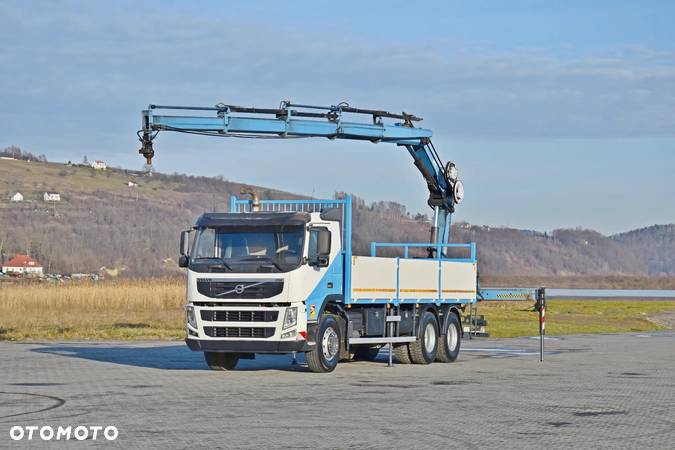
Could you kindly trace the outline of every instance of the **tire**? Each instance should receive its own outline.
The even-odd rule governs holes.
[[[408,344],[394,344],[394,355],[399,364],[412,364],[408,347]]]
[[[239,359],[239,354],[235,353],[211,352],[204,352],[206,362],[210,369],[215,370],[222,371],[233,370],[237,364]]]
[[[420,332],[416,341],[409,344],[409,351],[412,362],[416,364],[429,364],[434,361],[438,352],[439,342],[439,336],[438,323],[434,314],[429,311],[424,312],[420,321]]]
[[[381,346],[379,345],[369,346],[371,345],[358,345],[355,350],[353,359],[359,361],[374,361],[377,357],[379,353]]]
[[[448,311],[449,316],[446,321],[444,330],[440,337],[439,348],[436,360],[440,362],[454,362],[459,355],[461,343],[461,326],[459,318],[455,313]]]
[[[321,316],[316,337],[316,344],[312,350],[306,354],[306,360],[309,368],[312,372],[319,373],[333,372],[340,358],[340,352],[342,345],[342,337],[337,319],[334,315],[327,314]]]

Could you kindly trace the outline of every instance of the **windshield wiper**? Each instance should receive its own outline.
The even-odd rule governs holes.
[[[197,260],[215,260],[219,262],[219,266],[221,266],[225,268],[230,271],[233,271],[232,267],[222,258],[216,257],[201,257],[199,258],[194,258]],[[216,266],[208,266],[211,267],[218,267]]]
[[[282,267],[273,259],[269,257],[265,256],[252,256],[248,257],[238,259],[242,261],[257,261],[255,260],[267,261],[281,272],[284,272],[284,268]]]

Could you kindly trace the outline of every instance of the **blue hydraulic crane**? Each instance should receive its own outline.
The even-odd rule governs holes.
[[[380,110],[354,108],[345,103],[327,107],[299,104],[283,101],[278,108],[266,109],[235,106],[221,103],[211,107],[152,105],[142,112],[142,129],[137,132],[142,145],[139,151],[151,166],[154,155],[153,142],[160,130],[220,137],[255,138],[277,138],[281,139],[317,137],[390,143],[405,147],[412,157],[415,166],[423,176],[429,191],[428,204],[434,212],[430,241],[429,249],[429,257],[445,257],[441,250],[448,241],[452,214],[465,195],[455,162],[443,163],[431,141],[433,131],[413,125],[423,119],[404,112],[398,114]],[[542,324],[545,305],[545,288],[483,289],[478,286],[477,299],[493,301],[530,301],[536,298]],[[469,314],[470,336],[474,333],[474,306]],[[543,324],[540,328],[541,357],[543,361]],[[366,123],[353,120],[369,115],[372,119]]]
[[[463,184],[458,178],[457,166],[452,162],[443,163],[431,141],[432,130],[413,126],[422,118],[404,112],[397,114],[379,110],[354,108],[345,103],[327,107],[299,104],[283,101],[278,108],[268,109],[243,107],[219,103],[212,107],[149,105],[148,109],[142,111],[142,129],[137,132],[142,145],[139,151],[151,166],[154,155],[153,140],[161,130],[221,137],[257,138],[295,138],[324,137],[330,139],[344,139],[392,143],[406,148],[414,160],[414,164],[421,173],[429,190],[428,204],[434,211],[430,240],[431,244],[448,242],[451,219],[451,215],[464,196]],[[348,119],[365,116],[372,116],[371,122],[359,122]],[[431,257],[437,248],[430,246],[429,251]]]

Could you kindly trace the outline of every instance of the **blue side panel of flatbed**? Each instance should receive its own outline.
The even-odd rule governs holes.
[[[474,296],[473,298],[463,299],[445,298],[441,299],[431,298],[407,299],[398,299],[376,298],[371,299],[367,298],[353,298],[350,304],[358,304],[362,305],[367,304],[392,304],[396,305],[405,304],[460,304],[458,305],[476,303],[477,300]]]

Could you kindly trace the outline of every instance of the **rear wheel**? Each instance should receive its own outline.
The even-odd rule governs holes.
[[[446,321],[444,330],[440,338],[439,349],[436,360],[442,362],[452,362],[456,360],[460,352],[461,338],[461,328],[460,321],[457,315],[449,311],[449,315]]]
[[[394,355],[400,364],[412,364],[408,347],[408,344],[394,344]]]
[[[209,367],[213,370],[225,371],[234,369],[238,362],[239,358],[239,354],[234,353],[212,352],[205,352],[204,355],[207,363]]]
[[[367,361],[374,361],[377,357],[379,353],[381,346],[379,345],[370,346],[368,345],[357,345],[354,354],[354,360]]]
[[[342,337],[341,338],[340,328],[335,316],[327,314],[328,315],[322,315],[320,319],[316,337],[316,344],[312,350],[306,354],[306,359],[308,366],[312,372],[321,373],[330,372],[334,370],[339,360]]]
[[[420,333],[416,341],[409,344],[409,351],[412,362],[419,364],[428,364],[434,361],[438,352],[439,342],[438,324],[435,315],[429,311],[424,312],[420,321]]]

